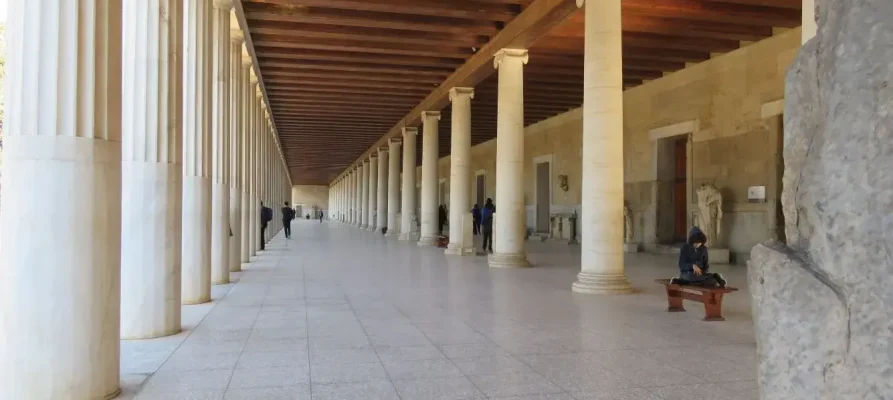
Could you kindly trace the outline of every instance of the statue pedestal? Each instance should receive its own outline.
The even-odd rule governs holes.
[[[709,248],[708,250],[709,264],[729,264],[730,260],[730,249],[713,248]]]
[[[624,243],[623,247],[624,253],[635,253],[639,252],[639,244],[637,243]]]

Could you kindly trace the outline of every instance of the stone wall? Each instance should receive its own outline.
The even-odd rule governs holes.
[[[797,28],[692,66],[624,92],[624,136],[626,199],[634,213],[635,239],[649,247],[660,242],[657,201],[668,197],[666,184],[660,181],[655,136],[677,133],[691,134],[688,146],[689,198],[694,199],[694,189],[702,183],[714,183],[724,195],[722,246],[730,249],[743,262],[753,245],[776,236],[776,209],[779,196],[780,168],[781,109],[784,93],[784,76],[800,45],[800,32]],[[551,160],[551,213],[580,212],[582,169],[582,111],[576,109],[525,128],[525,160],[525,194],[528,228],[535,226],[535,161]],[[486,197],[495,197],[495,163],[496,139],[472,147],[472,173],[483,172],[486,176]],[[766,186],[767,201],[763,203],[747,203],[747,189],[751,186]],[[439,160],[439,177],[449,179],[449,156]],[[561,190],[559,175],[568,175],[568,191]],[[690,227],[695,205],[690,201],[687,207]],[[532,54],[530,63],[536,63],[536,57]],[[449,134],[447,128],[440,134]]]
[[[305,185],[292,185],[291,202],[293,206],[301,206],[303,214],[307,214],[311,210],[315,208],[323,210],[324,212],[328,209],[329,203],[329,186]],[[304,215],[299,216],[303,217]]]

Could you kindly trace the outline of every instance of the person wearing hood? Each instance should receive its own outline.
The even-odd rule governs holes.
[[[679,278],[675,278],[670,282],[685,285],[694,285],[708,287],[725,287],[726,282],[721,275],[709,272],[709,262],[708,249],[706,245],[706,236],[699,228],[695,227],[690,231],[687,243],[681,247],[678,264],[680,272]]]

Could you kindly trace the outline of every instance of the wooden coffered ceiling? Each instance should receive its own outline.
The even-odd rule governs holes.
[[[476,144],[496,137],[496,75],[489,59],[496,46],[523,45],[530,49],[530,61],[525,71],[525,124],[532,124],[582,105],[583,9],[577,10],[573,0],[241,0],[245,19],[294,184],[327,184],[374,147],[383,145],[385,136],[394,135],[402,125],[417,126],[422,107],[443,108],[440,132],[440,155],[449,154],[450,110],[444,94],[448,86],[474,84],[476,92],[472,108],[472,142]],[[623,26],[624,83],[627,88],[711,58],[711,54],[727,52],[772,35],[775,28],[792,28],[800,25],[800,0],[622,0]]]

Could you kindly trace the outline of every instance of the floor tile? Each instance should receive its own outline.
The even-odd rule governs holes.
[[[522,373],[518,374],[498,375],[474,376],[470,377],[473,383],[486,395],[490,397],[504,397],[517,396],[562,393],[562,389],[551,383],[539,374],[531,373]]]
[[[391,379],[398,380],[405,380],[431,378],[452,377],[463,376],[462,372],[451,361],[444,359],[432,359],[428,360],[404,361],[398,361],[385,363],[385,367]]]
[[[386,346],[376,347],[375,349],[381,361],[385,363],[391,362],[408,361],[414,361],[430,359],[444,359],[445,357],[440,349],[431,344],[419,346]]]
[[[222,390],[226,388],[230,380],[233,369],[215,369],[213,370],[171,371],[160,371],[152,376],[145,384],[143,390],[151,392],[173,392]]]
[[[309,384],[308,367],[305,366],[301,367],[274,367],[266,368],[236,369],[233,374],[232,379],[229,385],[229,389],[238,389],[264,387],[293,386],[303,384]]]
[[[482,392],[476,388],[472,382],[466,377],[456,377],[454,378],[439,378],[415,380],[395,380],[394,384],[402,400],[461,400],[484,399],[486,398]]]
[[[331,384],[314,384],[312,387],[312,396],[313,400],[401,400],[391,382],[387,380],[375,380],[373,381]]]
[[[308,385],[297,385],[295,386],[273,387],[266,387],[242,389],[228,389],[223,400],[311,400],[310,390]]]
[[[236,369],[266,368],[273,367],[305,367],[309,365],[309,358],[306,351],[297,351],[259,352],[246,351],[242,353],[236,365]]]
[[[467,375],[499,375],[523,373],[530,373],[534,372],[527,364],[511,356],[489,356],[487,357],[481,357],[461,359],[454,359],[453,362],[461,371]]]
[[[389,378],[380,362],[374,362],[372,363],[316,363],[311,366],[311,379],[314,385],[318,383],[360,382],[365,381],[369,381]]]

